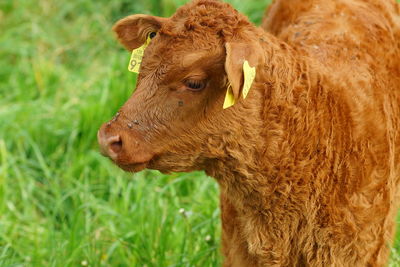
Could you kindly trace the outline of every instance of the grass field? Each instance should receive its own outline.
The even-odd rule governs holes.
[[[96,133],[101,123],[107,121],[131,94],[135,84],[135,75],[126,71],[129,55],[114,39],[110,29],[115,20],[132,13],[144,13],[165,16],[172,14],[186,0],[123,0],[117,1],[99,0],[95,1],[85,0],[57,1],[53,0],[1,0],[0,5],[0,266],[219,266],[221,261],[219,250],[220,229],[217,184],[203,173],[163,175],[154,171],[145,171],[133,175],[122,172],[98,153]],[[249,16],[253,22],[259,23],[268,0],[231,0],[234,6]],[[391,266],[399,266],[400,243],[398,240],[392,253]]]

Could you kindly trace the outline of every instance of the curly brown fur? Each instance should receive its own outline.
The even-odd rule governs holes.
[[[400,129],[400,24],[399,7],[394,1],[320,0],[311,1],[275,0],[263,25],[270,33],[254,26],[228,4],[210,0],[196,0],[182,7],[170,19],[130,16],[114,26],[119,39],[130,50],[137,48],[151,30],[159,32],[145,51],[136,92],[120,110],[120,115],[109,124],[103,125],[99,133],[100,143],[105,146],[104,136],[119,136],[121,141],[117,149],[105,147],[118,153],[112,159],[125,170],[135,171],[148,167],[166,172],[201,170],[216,178],[221,190],[222,243],[226,266],[382,266],[386,264],[394,230],[394,218],[398,203]],[[227,110],[222,109],[228,82],[242,77],[232,77],[235,67],[228,64],[230,56],[241,62],[246,59],[257,66],[257,76],[247,99],[238,98],[238,103]],[[188,89],[186,82],[188,78],[206,82],[205,89],[195,92]],[[137,122],[134,127],[127,127],[131,121]]]

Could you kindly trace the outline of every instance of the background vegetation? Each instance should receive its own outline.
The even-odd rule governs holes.
[[[95,135],[101,123],[108,120],[131,94],[135,84],[135,75],[126,71],[129,55],[114,39],[110,28],[116,20],[132,13],[141,13],[169,16],[186,0],[121,0],[117,1],[99,0],[95,1],[85,0],[57,1],[53,0],[1,0],[0,5],[0,266],[219,266],[221,261],[219,250],[220,233],[217,184],[203,173],[163,175],[157,172],[147,171],[132,175],[124,173],[99,154]],[[249,16],[253,22],[259,23],[269,0],[230,0],[234,6]],[[397,241],[392,254],[391,265],[398,266],[400,245]]]

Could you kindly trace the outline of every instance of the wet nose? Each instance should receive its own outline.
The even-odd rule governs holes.
[[[98,138],[98,142],[100,146],[101,153],[106,156],[110,157],[111,159],[115,160],[118,158],[118,154],[122,151],[122,140],[120,136],[118,135],[107,135],[103,127],[101,127],[98,132],[97,136]]]

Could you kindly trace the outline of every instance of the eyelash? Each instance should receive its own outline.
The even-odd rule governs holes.
[[[205,81],[192,80],[189,80],[185,81],[185,84],[188,89],[192,91],[200,91],[204,89],[206,84]]]

